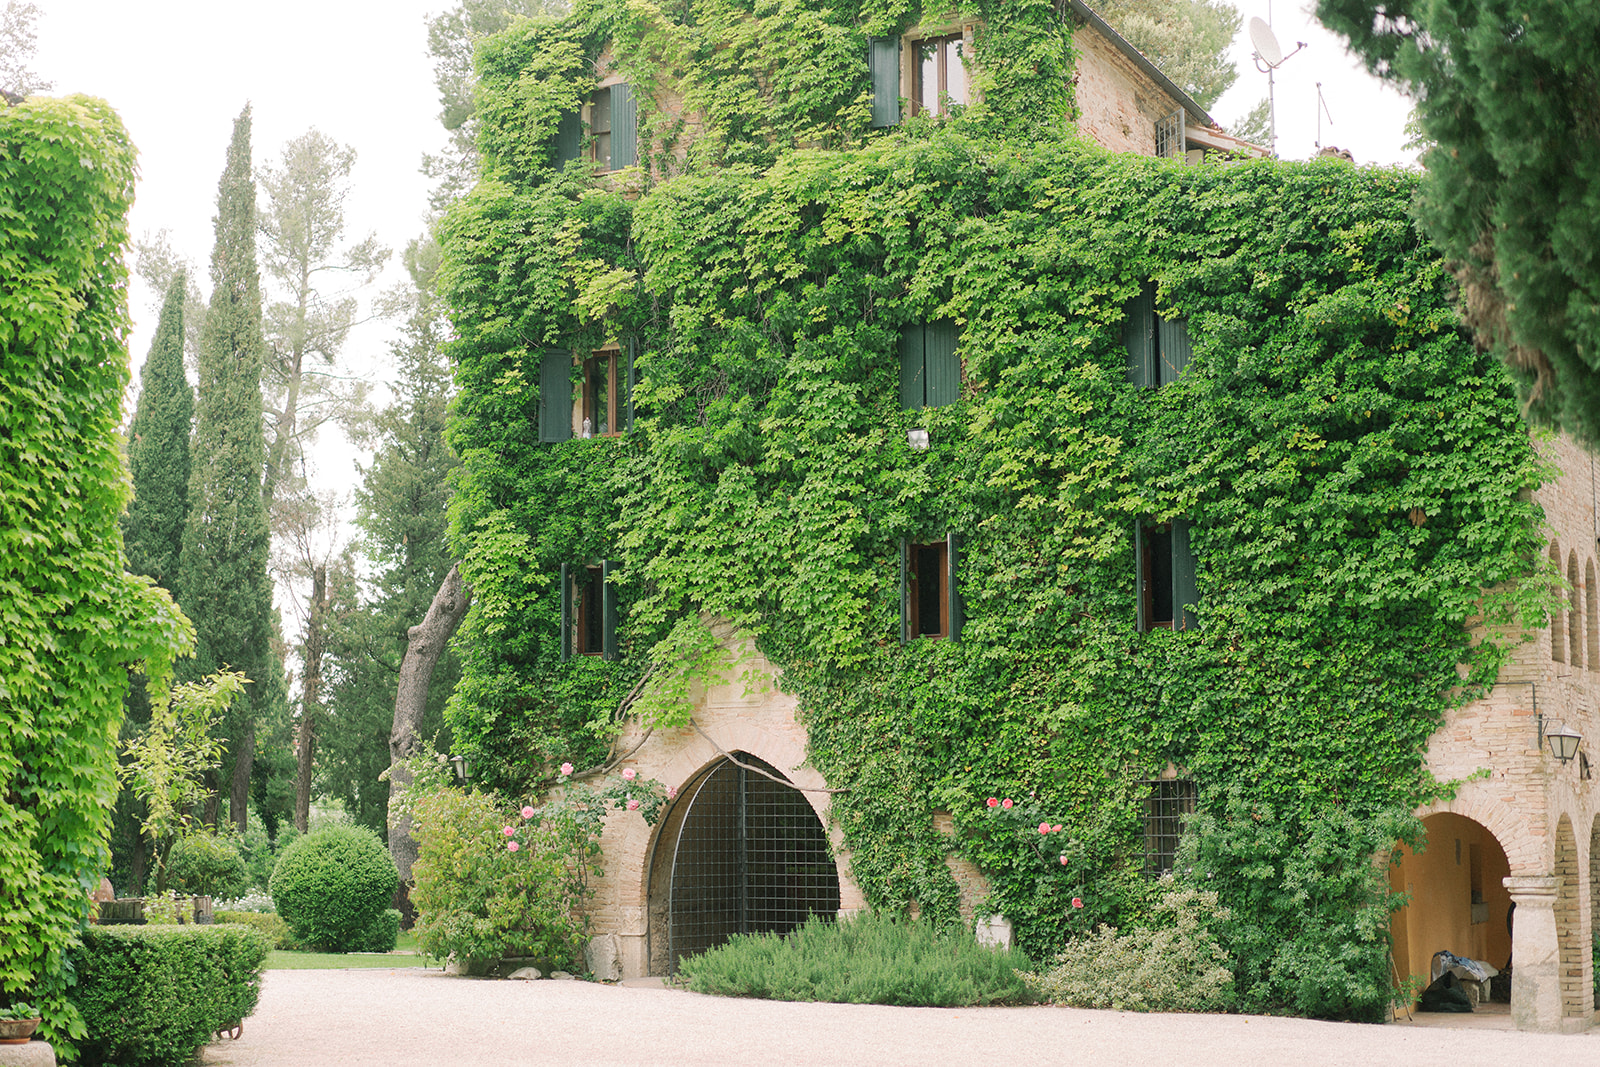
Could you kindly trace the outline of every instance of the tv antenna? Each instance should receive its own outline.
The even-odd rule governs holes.
[[[1306,46],[1304,42],[1298,42],[1294,51],[1284,54],[1270,25],[1258,17],[1252,17],[1248,24],[1248,31],[1255,49],[1254,58],[1258,70],[1267,74],[1269,79],[1269,150],[1276,157],[1275,90],[1275,70],[1295,54]]]
[[[1316,145],[1319,150],[1323,147],[1321,140],[1322,128],[1322,118],[1325,113],[1330,127],[1334,124],[1331,112],[1326,103],[1322,88],[1322,83],[1319,81],[1315,83],[1318,97],[1317,122],[1317,138]]]

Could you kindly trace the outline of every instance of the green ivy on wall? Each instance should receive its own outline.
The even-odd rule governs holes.
[[[1146,781],[1171,764],[1198,783],[1208,813],[1239,793],[1281,821],[1290,851],[1330,813],[1384,827],[1435,791],[1420,754],[1445,709],[1492,679],[1507,649],[1470,638],[1469,626],[1511,627],[1542,612],[1540,513],[1526,493],[1544,477],[1502,370],[1461,336],[1442,272],[1407,219],[1412,177],[1339,163],[1207,165],[1112,155],[1061,132],[996,121],[1027,85],[994,87],[985,108],[871,137],[858,126],[833,149],[793,148],[771,126],[718,133],[716,150],[638,193],[568,170],[519,169],[551,127],[486,130],[485,150],[502,165],[444,221],[444,286],[455,312],[461,396],[452,439],[463,461],[451,533],[476,598],[461,635],[465,673],[449,712],[457,741],[476,748],[486,783],[516,793],[548,775],[555,760],[595,758],[614,734],[616,705],[653,662],[665,680],[703,669],[702,618],[716,616],[753,635],[799,700],[813,764],[829,782],[856,878],[872,904],[954,920],[959,897],[944,858],[954,847],[982,866],[1025,948],[1040,953],[1098,921],[1136,921],[1147,907],[1140,816]],[[638,340],[637,428],[622,438],[537,444],[539,355],[625,337]],[[1200,601],[1196,629],[1136,633],[1133,527],[1140,520],[1189,520]],[[967,619],[959,641],[899,641],[899,543],[962,534],[959,579]],[[617,561],[621,660],[559,659],[559,565]],[[1126,383],[1125,307],[1152,280],[1162,315],[1186,318],[1195,356],[1178,382],[1143,391]],[[961,400],[939,407],[900,411],[898,331],[937,318],[960,324]],[[621,270],[637,281],[603,308],[593,280]],[[575,31],[544,23],[485,46],[486,63],[516,40]],[[994,815],[988,797],[1003,797],[1061,833]],[[1036,7],[1018,4],[989,42],[1013,41]],[[485,94],[503,91],[512,68],[485,68]],[[934,831],[935,811],[953,815],[955,841]],[[518,89],[553,100],[559,77]],[[686,710],[664,699],[650,713],[671,722]],[[1259,1008],[1285,1003],[1263,977]],[[907,446],[911,427],[929,431],[928,451]],[[908,25],[915,13],[874,13],[885,24]]]
[[[152,687],[166,683],[174,653],[193,642],[192,629],[164,592],[126,574],[118,520],[128,500],[128,477],[118,433],[122,398],[128,382],[125,248],[127,210],[133,194],[134,151],[118,118],[102,100],[76,97],[0,106],[0,532],[0,819],[0,1003],[27,1001],[44,1013],[43,1034],[66,1060],[85,1026],[67,1000],[66,956],[88,916],[89,898],[108,866],[107,828],[117,789],[117,739],[129,664],[142,659]]]

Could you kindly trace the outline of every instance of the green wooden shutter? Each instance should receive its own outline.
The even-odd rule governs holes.
[[[571,355],[563,351],[543,354],[540,364],[539,442],[561,442],[571,439],[571,382],[570,377]]]
[[[1148,632],[1149,624],[1146,608],[1146,590],[1150,577],[1146,572],[1146,560],[1143,524],[1136,521],[1134,527],[1135,580],[1136,609],[1136,632]]]
[[[611,170],[634,165],[637,161],[637,102],[629,85],[624,83],[611,86]]]
[[[615,568],[613,561],[604,558],[601,562],[602,646],[602,659],[609,661],[619,660],[617,638],[617,593],[611,578]]]
[[[959,640],[964,620],[963,603],[959,588],[957,575],[961,536],[954,532],[948,532],[947,537],[947,551],[946,555],[947,569],[945,588],[948,602],[949,631],[948,636],[950,640]]]
[[[925,329],[924,368],[926,387],[926,404],[930,407],[953,403],[960,398],[961,368],[957,350],[958,331],[954,321],[944,319],[928,324]]]
[[[1124,340],[1127,350],[1127,376],[1129,383],[1142,388],[1157,385],[1155,362],[1154,309],[1154,286],[1147,283],[1136,297],[1125,306]]]
[[[925,383],[924,344],[925,328],[921,325],[909,325],[902,328],[899,339],[899,348],[902,410],[918,409],[925,406]]]
[[[900,55],[900,42],[898,37],[885,38],[869,38],[869,66],[872,96],[870,126],[876,129],[891,127],[899,123]]]
[[[624,431],[632,431],[634,423],[634,414],[633,391],[636,383],[635,360],[638,345],[637,338],[631,337],[627,341],[626,358],[626,368],[623,378],[624,395],[622,404],[625,415]]]
[[[1188,335],[1186,319],[1169,320],[1157,317],[1156,321],[1160,356],[1158,385],[1165,385],[1178,380],[1192,355],[1192,349]]]
[[[575,111],[563,112],[560,116],[555,140],[556,166],[560,167],[571,161],[579,158],[581,152],[582,132],[581,112]]]
[[[563,563],[560,567],[559,579],[560,583],[560,660],[565,663],[571,659],[573,628],[573,588],[568,565]]]
[[[910,617],[909,612],[909,576],[908,556],[910,549],[908,542],[902,538],[899,544],[899,592],[900,614],[900,640],[903,645],[909,640]]]
[[[1191,629],[1197,627],[1197,617],[1192,607],[1198,603],[1195,561],[1190,548],[1190,524],[1188,520],[1175,519],[1172,524],[1171,548],[1173,597],[1173,617],[1175,629]]]

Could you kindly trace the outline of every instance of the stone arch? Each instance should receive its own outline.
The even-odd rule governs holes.
[[[1492,834],[1505,852],[1512,876],[1535,876],[1548,874],[1547,857],[1543,848],[1543,838],[1532,834],[1525,818],[1512,810],[1504,801],[1491,792],[1492,787],[1483,780],[1465,782],[1453,800],[1440,800],[1418,811],[1418,816],[1424,819],[1438,813],[1454,813],[1479,823]]]
[[[1586,629],[1587,663],[1590,671],[1600,671],[1600,591],[1596,585],[1596,573],[1594,560],[1591,556],[1586,562],[1584,587],[1586,596],[1586,608],[1585,617]]]
[[[1513,868],[1500,839],[1484,823],[1453,811],[1436,811],[1423,818],[1427,846],[1419,853],[1402,846],[1400,863],[1390,870],[1391,889],[1408,894],[1409,902],[1390,919],[1396,973],[1427,983],[1434,953],[1444,949],[1458,956],[1485,961],[1502,970],[1512,961],[1511,894],[1504,883]]]
[[[648,950],[650,973],[672,973],[682,956],[720,944],[734,933],[788,932],[814,913],[831,919],[841,911],[843,880],[824,825],[807,793],[793,788],[780,770],[747,752],[735,751],[710,761],[687,781],[661,821],[647,865],[650,930]]]
[[[1582,588],[1579,582],[1578,560],[1575,550],[1569,550],[1567,564],[1567,578],[1570,589],[1568,593],[1569,605],[1568,617],[1569,661],[1574,667],[1582,668],[1584,660],[1584,643],[1585,631],[1581,599]]]
[[[1556,828],[1553,872],[1557,880],[1555,908],[1555,917],[1559,966],[1559,981],[1562,1019],[1587,1018],[1592,1010],[1593,995],[1589,977],[1588,952],[1583,942],[1580,903],[1579,860],[1572,820],[1563,813]]]
[[[1550,613],[1551,659],[1556,662],[1565,662],[1565,613],[1558,608]],[[1549,547],[1548,556],[1553,570],[1559,575],[1562,569],[1559,545],[1553,540]]]

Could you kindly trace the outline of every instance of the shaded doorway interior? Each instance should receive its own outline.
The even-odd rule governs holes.
[[[782,773],[750,754],[736,752],[732,756],[747,766],[759,768],[784,781],[776,781],[721,758],[688,783],[660,826],[650,863],[649,969],[656,974],[676,973],[678,960],[719,945],[736,933],[789,932],[814,913],[832,919],[840,907],[839,878],[823,826],[803,793],[786,784]]]
[[[1391,889],[1410,894],[1410,902],[1394,914],[1391,923],[1395,968],[1399,977],[1411,976],[1426,985],[1434,952],[1445,949],[1458,956],[1484,961],[1504,972],[1512,958],[1512,936],[1509,922],[1511,898],[1502,881],[1511,873],[1505,851],[1491,832],[1476,821],[1453,813],[1437,813],[1423,819],[1427,845],[1420,854],[1401,846],[1402,863],[1390,870]],[[1496,981],[1497,991],[1508,987],[1506,982]]]

